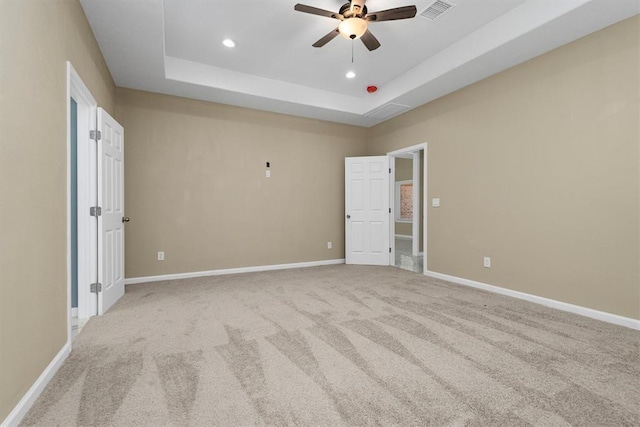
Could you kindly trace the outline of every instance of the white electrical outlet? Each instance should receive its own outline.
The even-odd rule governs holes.
[[[270,178],[271,177],[271,173],[270,170],[266,170],[265,172],[265,176],[266,178]]]
[[[440,198],[433,198],[432,201],[432,207],[440,207]]]
[[[491,258],[489,257],[484,257],[483,264],[484,267],[486,268],[490,268],[491,266]]]
[[[163,251],[158,251],[157,256],[157,260],[160,261],[164,261],[165,257],[165,255]]]
[[[327,249],[332,249],[332,242],[330,241],[328,242],[327,243]]]

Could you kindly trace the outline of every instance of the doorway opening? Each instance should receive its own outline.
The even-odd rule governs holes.
[[[78,227],[78,104],[72,95],[69,100],[69,133],[70,137],[69,146],[69,179],[70,183],[69,192],[69,220],[70,224],[69,229],[70,239],[69,243],[70,249],[70,269],[71,291],[71,339],[75,338],[83,327],[87,320],[79,318],[78,314],[79,300],[78,296],[79,266],[79,260],[78,247],[79,239],[85,237],[78,235],[79,228]]]
[[[90,144],[90,131],[96,127],[97,103],[71,64],[67,62],[67,211],[67,243],[68,299],[68,341],[72,340],[90,317],[96,314],[97,307],[95,295],[90,292],[90,283],[94,282],[97,269],[97,219],[86,214],[95,203],[97,196],[95,186],[97,178],[95,144]]]
[[[71,64],[67,62],[67,220],[68,342],[72,341],[74,334],[83,324],[82,320],[95,315],[103,315],[124,293],[124,224],[130,220],[124,214],[124,128],[99,106]]]
[[[424,201],[426,197],[426,150],[427,144],[423,143],[388,153],[391,168],[390,197],[391,212],[390,233],[391,250],[389,264],[400,268],[419,273],[426,271],[426,210],[424,210]]]

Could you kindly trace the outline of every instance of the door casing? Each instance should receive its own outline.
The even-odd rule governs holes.
[[[95,280],[97,269],[97,225],[96,218],[88,215],[90,206],[94,206],[97,195],[95,183],[97,178],[95,145],[90,139],[90,130],[96,129],[96,120],[97,102],[80,77],[70,62],[67,62],[67,214],[67,270],[68,292],[68,340],[71,341],[71,204],[71,134],[70,99],[73,98],[77,104],[77,203],[78,251],[78,319],[87,318],[95,314],[97,309],[96,297],[90,293],[89,285]]]
[[[418,254],[419,241],[417,233],[419,226],[420,215],[423,215],[423,275],[427,270],[427,235],[428,231],[427,220],[428,213],[427,206],[427,150],[428,144],[425,142],[386,153],[389,158],[389,162],[392,172],[392,178],[395,177],[395,158],[411,156],[413,160],[414,201],[419,199],[419,192],[422,191],[424,204],[420,206],[418,201],[419,211],[414,208],[413,227],[413,253]],[[395,265],[395,221],[391,220],[389,230],[389,238],[391,250],[389,258],[389,265]],[[390,179],[390,184],[389,188],[390,200],[395,200],[395,179]],[[424,151],[423,180],[424,181],[420,182],[420,151]],[[395,219],[395,204],[391,203],[392,214],[391,219]]]

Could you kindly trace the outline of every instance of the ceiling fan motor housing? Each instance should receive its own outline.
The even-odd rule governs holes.
[[[362,36],[367,29],[367,22],[363,19],[368,12],[363,0],[352,0],[352,1],[343,5],[339,12],[344,18],[339,27],[340,33],[346,38],[353,40]]]
[[[364,1],[360,2],[356,0],[344,4],[340,9],[339,14],[345,17],[346,19],[355,17],[362,18],[367,14],[367,8],[364,4]]]

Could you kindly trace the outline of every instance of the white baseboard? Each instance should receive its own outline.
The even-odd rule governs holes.
[[[637,330],[640,330],[640,320],[634,319],[596,310],[534,295],[525,293],[458,277],[430,271],[425,271],[425,275],[431,277],[444,280],[462,285],[476,288],[520,299],[539,304],[556,309],[568,312]]]
[[[163,275],[142,277],[130,278],[125,278],[125,285],[141,283],[181,279],[211,276],[235,274],[276,270],[290,269],[310,267],[330,265],[341,264],[345,264],[345,259],[334,259],[332,260],[327,260],[297,263],[259,266],[224,269],[206,271],[182,273]]]
[[[67,342],[42,373],[15,407],[2,423],[0,427],[11,427],[18,426],[31,407],[32,407],[36,400],[45,388],[51,379],[61,366],[68,356],[71,350],[71,343]]]

